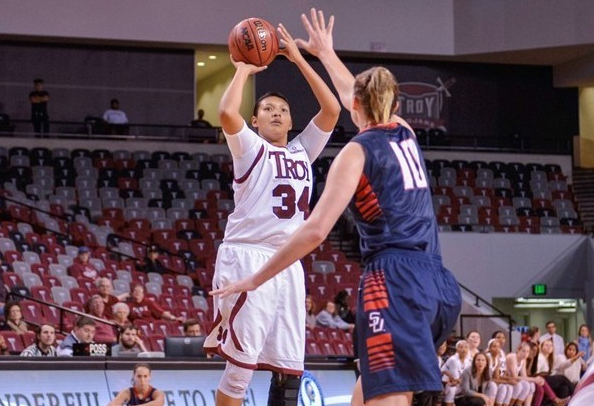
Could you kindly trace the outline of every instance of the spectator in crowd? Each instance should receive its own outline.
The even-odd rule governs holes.
[[[25,334],[28,330],[28,326],[23,317],[21,308],[18,302],[14,302],[6,304],[5,309],[5,316],[6,320],[2,329],[16,332],[18,334]]]
[[[134,320],[137,319],[160,319],[183,322],[185,320],[181,317],[177,317],[169,311],[165,311],[153,301],[150,300],[145,297],[144,285],[138,284],[134,286],[132,293],[132,300],[128,304],[130,308],[130,319]]]
[[[501,349],[501,342],[499,339],[493,338],[488,341],[486,355],[489,362],[489,367],[492,379],[497,385],[495,404],[500,405],[509,405],[513,395],[513,386],[505,376],[506,370],[506,359],[505,354]]]
[[[29,99],[31,106],[31,119],[35,133],[38,134],[44,133],[45,134],[49,133],[49,116],[48,111],[49,93],[43,89],[44,83],[43,79],[38,78],[33,81],[34,85],[34,90],[29,95]]]
[[[444,396],[443,401],[446,406],[454,406],[454,400],[456,395],[461,393],[461,377],[463,370],[471,366],[472,359],[468,355],[469,346],[466,340],[459,340],[456,344],[456,353],[446,360],[446,362],[441,366],[442,376],[442,380],[444,383]]]
[[[0,316],[3,316],[5,311],[6,299],[8,294],[8,290],[3,282],[2,278],[0,278]],[[0,270],[0,276],[2,272]]]
[[[112,306],[112,317],[111,321],[117,324],[120,330],[126,325],[131,324],[131,320],[129,318],[130,312],[130,308],[127,303],[122,302],[118,302]]]
[[[118,296],[113,296],[113,283],[109,278],[105,277],[100,277],[95,281],[98,291],[98,293],[105,305],[104,315],[108,319],[113,319],[112,307],[121,300],[126,299],[129,295],[128,293],[124,293]]]
[[[203,336],[203,335],[200,323],[197,319],[187,319],[183,324],[183,328],[184,336],[190,337],[194,337]]]
[[[2,335],[0,335],[0,355],[10,355],[10,350],[7,343]]]
[[[156,245],[151,245],[147,250],[147,252],[144,263],[144,269],[145,273],[154,272],[162,275],[167,272],[167,269],[159,259],[160,252],[160,248]]]
[[[336,312],[336,304],[332,301],[328,301],[325,309],[319,312],[316,319],[317,326],[324,327],[341,329],[342,330],[354,330],[354,324],[348,323],[341,319]]]
[[[113,325],[96,321],[96,326],[94,338],[94,342],[105,343],[113,343],[117,341]],[[99,294],[92,296],[85,305],[85,310],[91,315],[106,321],[108,321],[108,319],[104,313],[105,309],[105,303]]]
[[[53,357],[57,356],[55,345],[56,341],[55,328],[52,326],[47,324],[43,324],[36,329],[35,342],[23,350],[20,355],[26,357]]]
[[[528,340],[538,345],[539,344],[540,336],[540,331],[539,327],[535,326],[531,326],[527,333],[528,339]]]
[[[163,392],[155,388],[150,385],[151,373],[151,367],[147,364],[138,364],[134,366],[132,383],[133,381],[133,387],[121,390],[118,394],[107,406],[137,405],[146,404],[152,406],[163,406],[165,402],[165,396]]]
[[[110,108],[105,111],[103,115],[103,119],[109,124],[111,134],[116,134],[121,135],[128,134],[129,130],[129,126],[128,125],[129,121],[127,116],[125,112],[119,108],[119,100],[114,98],[110,102]]]
[[[529,354],[529,345],[526,343],[521,343],[516,352],[511,352],[506,357],[506,367],[505,376],[510,384],[513,388],[511,404],[530,405],[534,396],[536,384],[536,379],[528,377],[526,370],[526,360]]]
[[[585,324],[581,324],[578,330],[578,336],[575,342],[578,348],[578,352],[583,352],[583,360],[587,362],[592,356],[593,342],[589,327]]]
[[[94,320],[85,316],[80,316],[76,321],[73,330],[67,335],[59,346],[57,352],[58,356],[73,356],[73,345],[76,343],[93,343],[96,328],[96,324]]]
[[[132,324],[130,323],[123,326],[119,339],[119,343],[112,347],[111,351],[112,357],[135,357],[142,352],[148,352],[142,340],[138,334],[138,329]]]
[[[200,128],[212,128],[212,127],[211,123],[204,119],[204,117],[205,113],[203,109],[198,109],[197,114],[197,119],[196,119],[191,122],[191,126],[193,127]]]
[[[535,391],[532,406],[541,406],[542,403],[545,396],[553,402],[557,406],[562,406],[566,405],[570,398],[562,399],[558,398],[557,396],[543,377],[537,374],[537,368],[539,353],[539,345],[530,341],[527,344],[529,348],[529,354],[526,360],[526,366],[525,366],[527,377],[534,378],[535,386]],[[518,357],[520,351],[518,349]]]
[[[455,402],[456,406],[474,406],[478,404],[493,406],[497,389],[495,384],[491,379],[487,358],[485,354],[481,352],[477,352],[472,359],[471,367],[464,369],[461,375],[460,396]],[[482,401],[477,403],[477,398]]]
[[[556,355],[560,355],[564,354],[565,348],[565,343],[563,337],[562,337],[556,333],[557,330],[555,322],[551,320],[546,323],[547,333],[541,335],[539,342],[541,345],[545,341],[550,339],[553,342],[554,352]]]
[[[559,371],[563,371],[569,366],[570,362],[564,358],[563,354],[559,355],[554,352],[554,348],[553,341],[550,339],[543,340],[541,336],[540,352],[538,356],[537,367],[537,374],[543,377],[550,386],[556,395],[560,398],[565,398],[570,396],[573,392],[574,386],[565,375],[559,373]]]
[[[481,338],[479,333],[478,332],[473,330],[473,331],[468,332],[466,336],[466,341],[468,342],[469,348],[469,356],[473,359],[476,354],[481,351],[480,350]]]
[[[81,246],[78,250],[78,256],[74,259],[73,263],[68,270],[70,274],[76,277],[82,276],[95,281],[98,276],[99,272],[89,261],[91,252],[89,247]]]
[[[496,339],[499,340],[502,355],[505,356],[505,346],[507,339],[507,334],[500,330],[496,330],[496,331],[492,333],[492,339]]]
[[[559,357],[559,365],[557,365],[556,373],[561,373],[567,377],[571,383],[575,386],[580,379],[583,372],[585,372],[587,365],[583,358],[583,352],[578,350],[578,344],[571,342],[566,345],[565,354]]]
[[[355,322],[355,317],[354,313],[350,309],[350,296],[346,290],[341,290],[343,291],[338,292],[334,299],[334,302],[336,306],[336,313],[341,319],[347,323],[354,324]]]
[[[308,294],[306,297],[305,301],[306,313],[306,326],[312,328],[316,327],[317,322],[316,321],[316,307],[315,302],[312,296]]]

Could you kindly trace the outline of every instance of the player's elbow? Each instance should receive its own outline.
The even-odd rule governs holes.
[[[319,227],[315,226],[310,228],[309,233],[309,240],[314,244],[317,246],[321,244],[325,240],[328,233],[328,232]]]

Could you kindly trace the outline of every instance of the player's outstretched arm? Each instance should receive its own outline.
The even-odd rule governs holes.
[[[362,174],[365,161],[365,154],[360,144],[351,142],[344,147],[333,162],[328,175],[326,185],[322,195],[307,221],[302,225],[261,269],[250,277],[235,283],[212,291],[211,295],[227,296],[244,291],[249,291],[253,290],[316,248],[326,237],[340,216],[344,211],[355,192]]]
[[[129,394],[130,393],[129,389],[125,389],[121,391],[118,394],[107,406],[121,406],[126,404],[130,401]]]
[[[240,62],[232,61],[236,69],[236,71],[233,78],[223,95],[219,104],[219,116],[220,122],[225,134],[236,134],[241,130],[244,124],[244,119],[240,113],[240,108],[242,101],[243,90],[249,76],[265,69],[267,67],[258,67]]]
[[[297,45],[313,55],[319,58],[328,73],[344,107],[349,111],[352,109],[353,91],[355,79],[353,75],[335,53],[333,46],[333,36],[334,16],[330,16],[327,24],[322,10],[310,9],[310,19],[304,14],[301,15],[302,22],[309,36],[308,40],[298,39],[295,40]]]
[[[340,106],[336,98],[330,89],[322,79],[305,59],[299,50],[294,40],[286,28],[283,24],[279,24],[278,31],[282,45],[284,45],[280,52],[290,60],[297,65],[306,80],[310,86],[320,106],[320,110],[313,119],[317,127],[324,131],[328,132],[334,129],[340,113]]]

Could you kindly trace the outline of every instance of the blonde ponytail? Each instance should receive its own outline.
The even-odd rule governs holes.
[[[387,69],[383,67],[374,67],[361,73],[356,77],[354,89],[354,95],[359,101],[367,117],[372,124],[383,124],[389,122],[396,109],[398,98],[398,84],[393,74]]]

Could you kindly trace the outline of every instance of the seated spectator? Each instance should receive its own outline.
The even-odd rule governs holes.
[[[119,302],[112,306],[112,317],[111,321],[117,324],[120,330],[126,325],[131,324],[131,320],[129,318],[130,312],[130,308],[127,303]]]
[[[565,354],[558,356],[559,360],[558,364],[554,373],[565,375],[573,385],[576,385],[587,368],[587,363],[582,359],[583,352],[579,351],[577,343],[571,342],[566,345]]]
[[[486,355],[481,352],[477,352],[472,360],[471,367],[465,368],[461,375],[460,394],[462,396],[455,401],[457,406],[467,406],[479,404],[481,399],[483,405],[493,405],[497,389],[495,384],[491,379]],[[479,399],[479,403],[475,402]]]
[[[57,356],[55,345],[56,343],[55,328],[52,326],[47,324],[43,324],[36,329],[35,340],[34,344],[30,345],[21,352],[20,356],[27,357],[53,357]]]
[[[135,357],[142,352],[148,352],[142,340],[138,335],[138,330],[133,324],[127,324],[123,326],[119,339],[119,343],[111,348],[112,357]]]
[[[561,399],[569,397],[573,394],[574,386],[564,374],[558,372],[563,371],[572,363],[561,355],[555,354],[553,340],[549,338],[541,341],[537,364],[537,375],[542,376],[549,385],[555,394]]]
[[[144,285],[139,284],[134,286],[132,293],[132,300],[127,304],[130,308],[130,320],[141,319],[160,319],[183,322],[184,318],[174,316],[171,312],[163,310],[159,305],[145,297]]]
[[[0,355],[10,355],[10,350],[7,343],[2,335],[0,335]]]
[[[5,305],[5,316],[6,320],[2,328],[4,330],[8,330],[13,331],[19,334],[25,334],[28,330],[28,326],[24,319],[22,315],[22,311],[20,306],[17,302],[13,302]]]
[[[145,259],[144,265],[144,269],[145,273],[154,272],[162,275],[167,272],[167,269],[159,259],[160,251],[159,247],[156,245],[152,245],[147,249],[147,253]]]
[[[468,341],[469,347],[469,356],[474,360],[474,356],[480,351],[479,345],[480,347],[481,339],[480,334],[476,331],[471,331],[467,333],[466,338],[467,343]]]
[[[199,109],[197,112],[197,119],[191,122],[191,126],[197,128],[212,128],[212,127],[211,123],[204,119],[204,117],[205,113],[203,109]]]
[[[196,319],[187,319],[183,324],[184,337],[185,336],[190,337],[194,337],[203,336],[204,334],[202,333],[201,326],[198,320]]]
[[[76,343],[93,343],[96,328],[96,324],[94,320],[86,316],[77,317],[73,331],[67,335],[57,349],[58,356],[73,356],[73,345]]]
[[[98,270],[89,262],[90,256],[90,249],[85,246],[81,246],[78,251],[78,256],[74,259],[73,263],[68,270],[70,274],[76,277],[83,276],[90,279],[94,281],[98,276]]]
[[[128,134],[129,130],[128,122],[128,118],[125,112],[119,108],[119,99],[112,99],[110,102],[110,108],[105,111],[103,115],[103,119],[110,125],[110,133],[113,134],[123,135]]]
[[[578,336],[575,342],[578,347],[578,351],[583,353],[582,359],[587,362],[592,357],[593,353],[593,342],[589,327],[585,324],[581,324],[578,330]]]
[[[112,343],[117,342],[114,327],[109,324],[103,323],[96,321],[96,326],[94,338],[94,341],[100,343]],[[100,295],[93,295],[85,305],[85,310],[91,315],[106,321],[108,320],[104,313],[105,308],[105,304]]]
[[[354,313],[350,309],[350,296],[346,290],[342,290],[335,296],[334,301],[336,308],[336,313],[341,319],[347,323],[355,324],[355,317]]]
[[[313,295],[307,295],[305,300],[306,314],[306,326],[312,328],[316,327],[316,308],[314,300],[312,296]]]
[[[336,304],[332,301],[328,301],[325,309],[321,310],[316,317],[317,326],[332,328],[336,328],[344,330],[354,330],[354,324],[347,323],[343,320],[336,313]]]
[[[539,327],[535,326],[531,326],[527,333],[528,339],[528,340],[538,345],[539,344],[540,336],[541,336]]]
[[[98,293],[104,302],[105,306],[104,314],[107,319],[112,319],[113,316],[112,311],[113,306],[121,300],[126,299],[129,295],[128,293],[124,293],[116,297],[112,294],[113,292],[113,283],[109,278],[105,277],[99,277],[95,282],[98,289]]]
[[[459,340],[456,344],[456,353],[446,360],[446,362],[441,366],[442,380],[445,384],[443,403],[446,406],[454,406],[454,398],[461,393],[461,380],[462,372],[467,368],[471,366],[472,360],[468,355],[469,346],[466,340]]]

